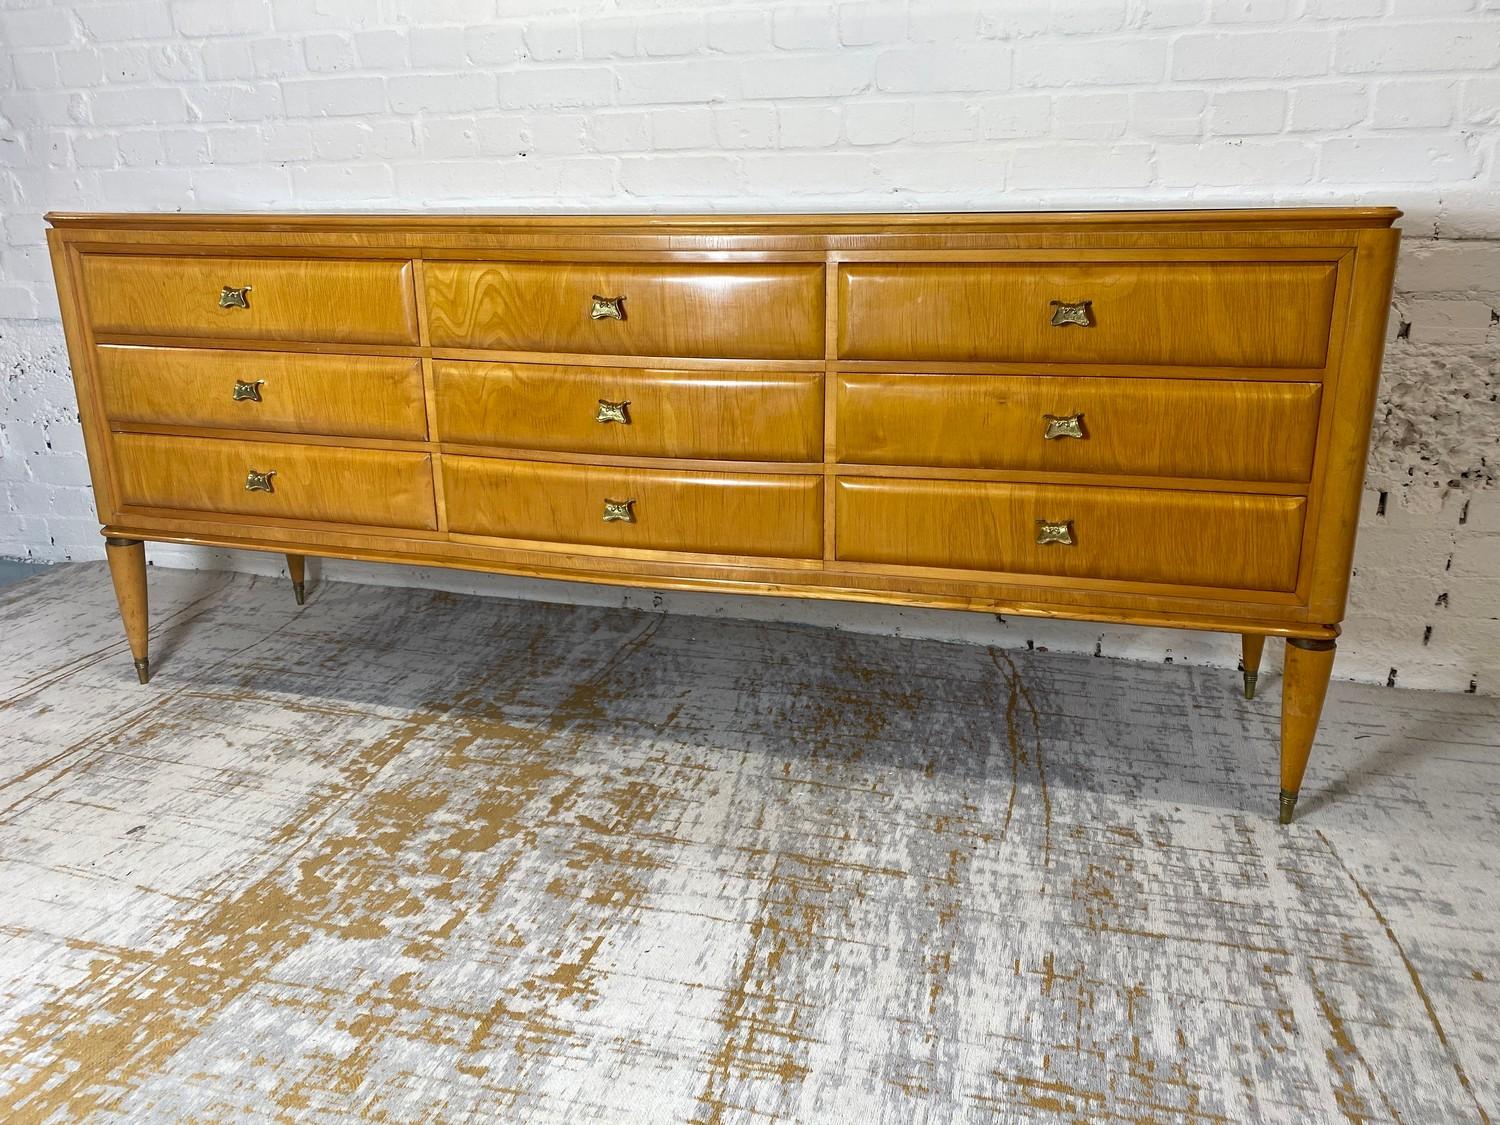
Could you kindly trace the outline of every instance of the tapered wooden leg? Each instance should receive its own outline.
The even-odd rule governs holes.
[[[1287,824],[1291,821],[1325,698],[1335,654],[1335,641],[1329,640],[1292,638],[1287,641],[1282,686],[1280,824]]]
[[[144,543],[140,540],[109,537],[105,539],[107,559],[129,646],[140,684],[148,683],[150,675],[148,648],[148,608],[146,566]]]
[[[1246,699],[1254,699],[1259,669],[1265,642],[1264,634],[1242,634],[1242,663],[1244,683],[1244,695]]]
[[[305,604],[305,556],[288,554],[285,556],[296,602],[299,606]]]

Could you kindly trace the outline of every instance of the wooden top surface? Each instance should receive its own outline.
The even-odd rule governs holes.
[[[700,214],[668,213],[610,214],[509,213],[444,211],[315,213],[280,212],[208,213],[171,212],[135,213],[48,212],[45,219],[54,227],[184,230],[336,231],[355,229],[492,230],[606,228],[614,232],[697,232],[745,234],[803,232],[832,229],[842,233],[955,233],[1041,232],[1050,229],[1112,230],[1374,228],[1390,227],[1403,213],[1394,207],[1286,207],[1280,208],[996,212],[963,212]]]

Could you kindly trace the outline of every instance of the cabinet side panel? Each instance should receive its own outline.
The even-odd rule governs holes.
[[[1325,442],[1326,467],[1322,475],[1318,525],[1313,546],[1312,577],[1309,596],[1309,620],[1332,625],[1342,619],[1347,598],[1374,407],[1378,392],[1397,250],[1401,239],[1398,229],[1362,230],[1358,237],[1344,347],[1332,391],[1334,396]]]
[[[97,516],[101,524],[112,522],[118,511],[117,494],[114,484],[105,416],[93,366],[94,354],[91,335],[82,309],[77,254],[70,244],[64,231],[54,228],[47,231],[48,246],[58,294],[63,328],[83,433]]]

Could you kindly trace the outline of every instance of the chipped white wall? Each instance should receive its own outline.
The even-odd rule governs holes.
[[[1409,228],[1403,243],[1370,458],[1349,615],[1341,649],[1354,659],[1341,662],[1345,672],[1356,662],[1361,677],[1377,679],[1383,661],[1388,682],[1497,693],[1500,664],[1500,311],[1500,240],[1481,238],[1417,238]]]
[[[983,3],[690,3],[674,0],[140,0],[78,3],[0,0],[0,554],[56,559],[101,556],[42,235],[46,209],[356,208],[467,204],[509,209],[958,209],[1362,202],[1404,206],[1407,237],[1339,675],[1412,686],[1500,692],[1500,487],[1496,483],[1500,198],[1495,149],[1500,105],[1500,0],[991,0]],[[1238,647],[1226,638],[941,612],[634,591],[330,562],[326,576],[729,614],[1232,666]],[[278,558],[153,547],[156,564],[276,570]]]

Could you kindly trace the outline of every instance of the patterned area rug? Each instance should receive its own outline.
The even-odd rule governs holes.
[[[284,581],[153,569],[154,682],[136,685],[101,565],[63,567],[0,593],[0,1100],[5,1120],[671,1122],[1494,1122],[1500,1097],[1500,701],[1336,684],[1294,826],[1274,824],[1277,676],[1263,675],[1264,699],[1244,702],[1236,673],[865,636],[816,629],[324,584],[299,611]]]

